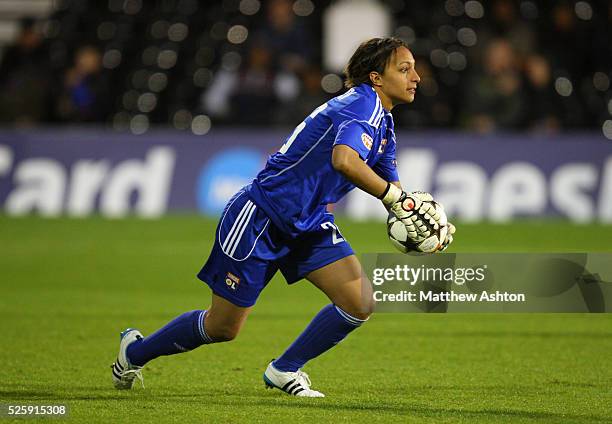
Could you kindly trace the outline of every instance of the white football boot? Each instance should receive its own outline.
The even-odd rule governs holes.
[[[142,367],[137,366],[130,364],[126,354],[128,346],[134,342],[143,338],[142,334],[136,329],[129,328],[120,333],[120,345],[117,360],[111,365],[112,373],[112,377],[114,385],[117,389],[131,389],[136,378],[138,378],[144,388],[143,378],[141,372]]]
[[[285,372],[277,370],[271,361],[263,375],[263,379],[267,389],[277,388],[291,395],[301,397],[325,397],[325,395],[317,391],[310,389],[311,383],[309,377],[305,372],[298,370],[295,372]]]

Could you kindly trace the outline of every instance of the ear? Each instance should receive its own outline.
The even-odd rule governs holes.
[[[381,76],[378,72],[374,71],[373,71],[369,73],[369,76],[370,80],[374,86],[382,86],[382,80]]]

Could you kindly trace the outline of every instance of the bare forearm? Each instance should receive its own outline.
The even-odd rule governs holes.
[[[384,193],[387,188],[388,182],[383,179],[379,176],[367,165],[363,161],[356,152],[349,147],[342,145],[338,145],[333,149],[332,160],[332,164],[335,169],[356,186],[362,190],[376,197],[380,197]]]

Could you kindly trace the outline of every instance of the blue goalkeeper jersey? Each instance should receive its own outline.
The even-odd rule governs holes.
[[[388,182],[398,181],[395,156],[396,146],[392,115],[384,109],[377,94],[370,85],[362,84],[316,108],[304,121],[297,126],[278,152],[270,156],[265,167],[257,176],[247,190],[254,203],[262,209],[276,226],[291,237],[295,237],[305,232],[320,230],[320,225],[325,221],[326,206],[339,200],[355,187],[355,186],[331,166],[332,150],[336,144],[347,145],[356,151],[369,167]]]

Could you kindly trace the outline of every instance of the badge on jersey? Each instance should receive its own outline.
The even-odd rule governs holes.
[[[240,282],[240,278],[230,272],[229,271],[226,275],[225,282],[229,288],[230,288],[235,291]]]
[[[370,150],[373,144],[373,140],[372,139],[368,134],[364,133],[362,133],[361,138],[362,142],[367,149]]]

